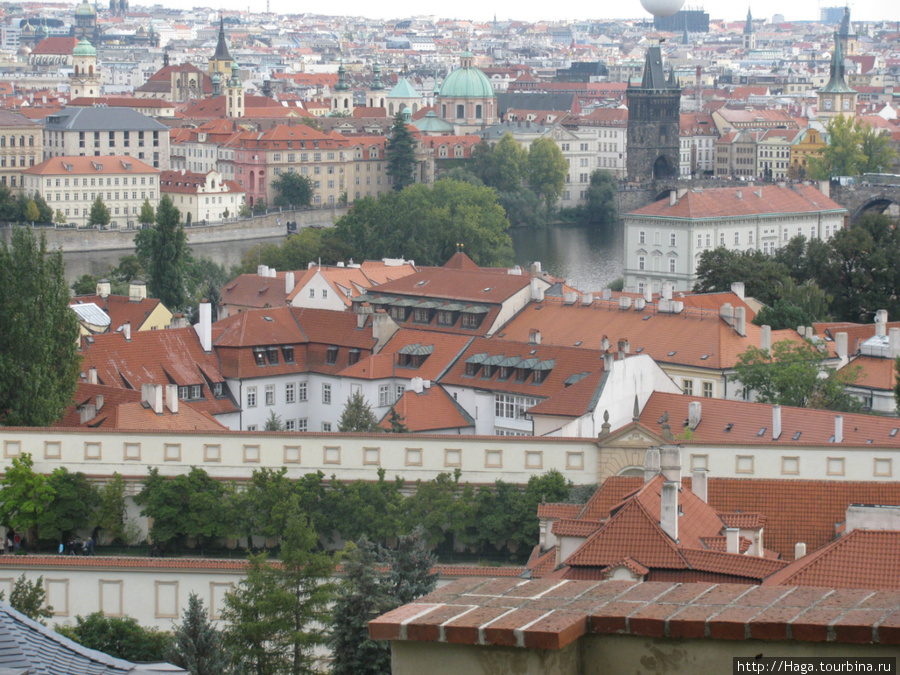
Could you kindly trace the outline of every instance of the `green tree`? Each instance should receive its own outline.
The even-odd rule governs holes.
[[[475,494],[473,488],[467,484],[460,484],[461,471],[457,467],[453,474],[443,473],[428,481],[416,480],[416,490],[403,503],[405,531],[411,531],[418,526],[422,528],[422,535],[429,546],[452,551],[455,537],[466,532],[473,523]]]
[[[811,279],[799,284],[789,278],[782,281],[777,289],[778,297],[773,304],[764,306],[752,321],[757,325],[768,325],[775,330],[811,325],[815,322],[824,321],[829,318],[832,297],[826,293]]]
[[[97,226],[104,227],[109,224],[111,219],[109,210],[99,194],[97,195],[91,207],[88,220],[88,224],[92,226]]]
[[[186,234],[180,220],[180,213],[169,196],[167,194],[160,200],[154,227],[137,231],[135,242],[136,253],[148,275],[148,289],[151,295],[157,298],[172,311],[184,308],[188,300],[185,276],[191,257]]]
[[[285,426],[280,416],[276,415],[274,410],[271,410],[264,427],[264,431],[285,431]]]
[[[99,278],[93,275],[88,274],[84,274],[75,281],[71,286],[74,296],[92,295],[95,294],[97,285]]]
[[[327,508],[332,520],[334,529],[338,530],[344,539],[356,540],[363,536],[378,542],[385,543],[400,531],[402,520],[401,515],[404,500],[402,495],[403,481],[398,477],[391,481],[386,480],[384,468],[379,468],[376,482],[362,480],[343,482],[332,477],[332,489],[327,498]]]
[[[252,214],[263,214],[267,212],[268,206],[266,200],[261,198],[252,206]]]
[[[415,182],[416,163],[415,152],[415,140],[404,119],[402,112],[398,112],[394,118],[390,135],[385,151],[387,162],[387,173],[393,183],[393,190],[398,192]]]
[[[85,647],[103,652],[115,658],[138,662],[158,662],[163,661],[166,649],[171,639],[168,633],[140,626],[136,619],[129,617],[105,617],[100,611],[84,617],[76,615],[76,623],[72,625],[57,626],[57,632]]]
[[[283,172],[272,182],[272,186],[278,193],[273,202],[275,206],[290,206],[305,207],[311,204],[314,193],[313,183],[308,177],[297,173]]]
[[[545,223],[541,200],[529,187],[521,186],[517,189],[506,192],[498,192],[497,200],[504,210],[511,226],[518,227],[538,227]]]
[[[858,117],[852,118],[842,115],[832,118],[827,125],[828,142],[818,155],[811,156],[809,174],[814,178],[820,180],[838,176],[855,176],[861,173],[879,173],[890,167],[896,155],[890,144],[890,136],[872,127]]]
[[[172,637],[164,652],[164,658],[167,662],[187,670],[193,675],[222,675],[228,672],[231,658],[224,648],[222,634],[211,622],[202,600],[193,592],[189,594],[188,605],[183,614],[181,623],[174,626]]]
[[[860,173],[881,173],[886,172],[892,167],[897,155],[895,149],[891,146],[891,135],[866,123],[862,122],[859,134],[860,149],[865,159],[859,166]]]
[[[48,253],[45,239],[42,233],[38,244],[29,228],[13,228],[9,247],[5,242],[0,245],[0,311],[3,327],[0,331],[0,424],[11,426],[49,426],[58,419],[72,399],[80,372],[80,356],[78,352],[79,323],[76,316],[69,306],[69,290],[65,280],[62,251]]]
[[[584,208],[585,219],[588,224],[600,229],[609,229],[618,221],[618,215],[616,201],[618,189],[618,183],[609,171],[598,169],[591,173],[589,186],[587,190]]]
[[[778,298],[778,288],[783,285],[790,276],[787,267],[773,258],[757,250],[741,251],[732,251],[722,247],[714,249],[708,249],[702,252],[696,269],[697,279],[693,292],[726,292],[731,290],[731,284],[738,281],[744,282],[746,295],[767,304],[773,304]]]
[[[45,511],[51,507],[55,495],[45,476],[34,472],[33,467],[34,463],[30,454],[24,453],[19,457],[14,457],[0,480],[0,521],[21,534],[29,536],[31,531],[38,526]]]
[[[412,602],[416,599],[433,591],[436,586],[440,574],[433,571],[438,559],[428,548],[422,528],[417,527],[409,535],[399,535],[396,547],[389,549],[383,559],[388,565],[387,580],[389,595],[400,606]]]
[[[70,472],[64,467],[57,467],[47,479],[47,487],[54,492],[54,499],[39,516],[38,529],[39,538],[47,540],[64,541],[78,529],[93,526],[94,512],[99,502],[98,491],[87,479],[83,472]]]
[[[334,556],[316,550],[318,545],[317,536],[308,519],[297,507],[282,536],[281,564],[277,566],[267,563],[265,554],[251,557],[247,575],[234,590],[226,595],[223,618],[228,624],[224,634],[226,648],[230,648],[238,666],[260,675],[271,673],[290,673],[296,675],[315,672],[313,649],[325,643],[329,604],[333,595],[333,584],[329,581],[335,566]]]
[[[221,302],[221,294],[219,289],[226,285],[231,278],[224,266],[207,257],[197,258],[192,258],[186,263],[185,280],[188,296],[188,301],[192,308],[198,307],[200,303],[205,301],[210,303],[213,323],[218,320],[218,309]]]
[[[404,418],[401,417],[394,406],[391,406],[388,419],[390,426],[390,433],[409,433],[410,431],[406,424],[404,422]]]
[[[33,199],[28,201],[28,202],[25,214],[25,220],[33,222],[40,220],[40,212],[36,204]]]
[[[13,608],[31,619],[45,625],[44,620],[53,616],[53,606],[45,605],[46,591],[43,586],[43,576],[39,576],[35,582],[27,581],[24,572],[16,581],[11,591],[9,603]],[[0,601],[4,600],[4,594],[0,590]]]
[[[115,471],[113,475],[99,490],[99,505],[96,518],[98,527],[108,535],[110,541],[126,541],[128,536],[127,525],[126,483],[124,478]]]
[[[149,200],[149,198],[145,198],[145,200],[141,207],[140,213],[138,219],[143,226],[148,226],[155,222],[156,217],[154,209]]]
[[[34,202],[37,208],[38,216],[35,220],[41,223],[49,223],[53,222],[54,216],[54,211],[47,203],[43,196],[36,190],[30,201]]]
[[[536,140],[531,145],[528,153],[527,168],[527,181],[532,190],[545,201],[548,215],[562,193],[569,168],[568,164],[559,147],[552,139],[544,137]]]
[[[59,225],[64,225],[68,223],[68,219],[61,209],[58,209],[55,214],[54,218],[54,222]]]
[[[253,472],[251,479],[245,490],[235,495],[238,515],[235,521],[235,533],[245,536],[249,539],[255,535],[271,538],[277,537],[284,531],[293,512],[292,505],[297,496],[294,482],[286,477],[287,469],[283,467],[279,469],[260,469]],[[309,513],[309,509],[305,507],[304,512]]]
[[[776,342],[769,351],[752,346],[739,356],[734,373],[729,380],[739,382],[743,388],[755,392],[757,400],[764,403],[852,412],[861,409],[859,401],[845,391],[846,386],[853,384],[859,377],[859,367],[849,366],[837,371],[823,365],[827,356],[810,343],[785,340]]]
[[[339,431],[344,432],[374,432],[381,431],[378,421],[366,399],[360,391],[356,391],[348,398],[341,416],[339,424]]]
[[[528,159],[528,153],[514,137],[508,131],[492,149],[488,156],[490,161],[484,163],[483,172],[479,175],[486,185],[493,187],[501,192],[510,192],[515,191],[520,187],[525,175]]]

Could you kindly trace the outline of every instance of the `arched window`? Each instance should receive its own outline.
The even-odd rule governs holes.
[[[475,106],[475,118],[481,119],[482,117],[482,105],[479,104]]]
[[[10,139],[10,145],[11,147],[15,147],[16,143],[16,140],[14,136],[11,136]]]
[[[456,107],[456,118],[464,118],[465,116],[464,109],[464,105],[462,104],[457,104]]]

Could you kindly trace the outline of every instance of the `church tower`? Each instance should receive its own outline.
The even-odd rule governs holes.
[[[211,77],[214,72],[218,72],[222,78],[227,78],[231,75],[232,67],[234,62],[228,48],[225,37],[224,26],[224,19],[220,17],[220,28],[215,53],[209,60],[208,72]]]
[[[101,80],[97,62],[97,51],[87,40],[83,39],[78,42],[73,51],[73,71],[70,75],[70,93],[71,99],[83,97],[95,98],[100,96],[101,90]]]
[[[653,46],[648,49],[640,88],[629,86],[626,91],[628,111],[628,120],[626,140],[627,152],[626,166],[628,180],[640,182],[648,180],[676,178],[679,170],[680,144],[680,102],[681,90],[674,78],[674,72],[667,81],[664,71],[660,46]]]
[[[332,113],[346,113],[352,116],[354,107],[353,102],[353,95],[349,84],[346,80],[346,72],[342,58],[338,70],[338,81],[334,89],[332,96]]]
[[[859,53],[859,41],[858,36],[854,31],[853,27],[850,20],[850,11],[848,6],[845,6],[844,13],[840,24],[838,33],[843,51],[846,56],[852,56]]]
[[[817,92],[817,98],[818,116],[825,119],[841,115],[852,117],[856,115],[857,93],[846,84],[844,58],[840,35],[835,33],[835,42],[830,69],[830,78],[825,87]]]
[[[381,79],[381,72],[379,63],[376,61],[373,67],[373,81],[367,96],[367,107],[386,107],[384,85]]]
[[[756,35],[754,31],[751,11],[748,6],[748,10],[746,22],[743,33],[742,41],[744,50],[748,51],[756,48]]]
[[[244,116],[244,105],[245,101],[242,83],[239,77],[237,63],[232,63],[232,74],[226,85],[226,116],[229,118],[239,118]]]

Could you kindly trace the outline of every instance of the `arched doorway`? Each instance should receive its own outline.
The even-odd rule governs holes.
[[[658,179],[669,178],[672,174],[672,170],[668,161],[664,156],[660,156],[654,163],[653,168],[653,178]]]

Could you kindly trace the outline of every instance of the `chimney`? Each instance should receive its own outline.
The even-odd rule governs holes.
[[[602,351],[607,351],[610,347],[610,343],[608,338],[605,334],[601,339],[601,347],[600,347]]]
[[[167,384],[165,387],[165,400],[166,408],[173,414],[177,414],[179,402],[178,395],[178,385],[174,384]]]
[[[875,322],[876,336],[886,336],[887,332],[887,310],[881,309],[876,311]]]
[[[88,371],[88,384],[94,385],[98,384],[98,372],[96,367],[91,366]]]
[[[706,469],[695,469],[692,473],[692,477],[691,492],[706,503],[708,500],[708,492],[707,488],[708,484],[708,473]]]
[[[702,406],[700,401],[694,401],[689,404],[689,417],[688,415],[689,426],[691,430],[695,430],[701,421],[702,419]]]
[[[357,315],[357,329],[363,329],[370,314],[371,313],[365,312],[359,312]]]
[[[896,327],[892,327],[889,331],[889,356],[893,359],[900,357],[900,328]]]
[[[806,544],[802,542],[795,543],[794,556],[794,560],[797,560],[806,556],[807,551],[806,550]]]
[[[147,405],[157,414],[162,414],[163,410],[163,387],[160,385],[146,383],[142,385],[142,403]]]
[[[763,325],[761,328],[760,338],[761,346],[761,350],[768,353],[771,349],[771,327],[767,325]]]
[[[834,337],[836,355],[842,360],[848,358],[848,334],[845,332],[838,332]]]
[[[746,307],[740,306],[735,308],[735,319],[734,328],[737,333],[742,336],[746,336]]]
[[[674,541],[678,542],[678,495],[679,485],[673,482],[666,481],[662,486],[661,494],[660,517],[660,525],[664,532]]]
[[[841,443],[843,440],[843,415],[836,415],[835,418],[834,443]]]
[[[139,280],[132,280],[129,285],[129,302],[139,302],[147,298],[146,287],[146,282]]]
[[[200,341],[202,349],[207,353],[211,352],[211,306],[209,302],[204,302],[199,304],[199,321],[194,327]]]
[[[97,409],[94,404],[86,404],[79,407],[80,423],[84,424],[90,421],[96,417]]]
[[[737,190],[736,192],[736,196],[738,200],[742,201],[742,192],[741,190]]]
[[[603,300],[611,300],[612,294],[612,290],[608,288],[604,288],[602,292],[602,296]]]
[[[682,471],[681,460],[681,450],[679,446],[675,445],[665,445],[660,447],[660,470],[668,482],[675,484],[680,488]]]
[[[734,309],[730,303],[726,303],[721,306],[720,311],[720,315],[730,326],[734,326]]]
[[[826,197],[830,198],[830,180],[823,180],[818,182],[818,187],[819,191],[823,193]]]
[[[782,430],[781,409],[781,405],[774,405],[772,409],[773,419],[772,427],[773,431],[773,440],[778,440],[781,434]]]
[[[650,284],[646,284],[644,290],[643,295],[643,299],[648,303],[652,301],[652,289]]]
[[[585,293],[582,297],[582,302],[583,306],[590,306],[593,302],[593,294],[591,293]]]
[[[275,278],[277,277],[277,273],[276,268],[269,268],[268,271],[268,277],[271,278]]]
[[[731,283],[731,291],[741,299],[745,299],[745,286],[744,282],[739,281]]]
[[[128,343],[131,341],[131,326],[130,322],[126,322],[122,327],[122,331],[125,339]]]
[[[293,272],[287,272],[285,276],[285,290],[286,294],[290,294],[294,290],[295,282],[295,277]]]
[[[377,347],[374,351],[377,353],[380,349],[397,331],[399,327],[387,313],[380,311],[373,315],[372,330],[372,335]]]
[[[420,377],[413,377],[410,383],[411,387],[414,393],[421,394],[423,391],[423,379]]]
[[[645,451],[644,474],[644,482],[646,483],[651,481],[655,476],[659,474],[660,468],[660,453],[658,447],[652,446]]]
[[[672,300],[674,285],[669,281],[664,281],[661,286],[661,291],[660,293],[661,297],[667,300]]]
[[[536,329],[531,329],[529,333],[529,337],[528,342],[530,344],[537,345],[541,345],[541,332]]]
[[[544,299],[544,288],[541,284],[540,280],[536,278],[532,278],[531,283],[531,299],[536,302],[542,302]]]
[[[174,313],[170,322],[169,327],[174,329],[175,328],[184,328],[189,326],[188,319],[184,314],[180,313]]]
[[[674,190],[670,190],[669,193],[669,205],[672,206],[676,205],[677,201],[677,192]]]
[[[603,354],[604,367],[604,371],[608,373],[612,371],[615,358],[614,354],[607,352]]]
[[[578,298],[578,293],[574,291],[567,291],[564,295],[564,303],[567,305],[571,305],[576,303]]]
[[[726,552],[736,554],[740,552],[740,528],[725,527],[726,545]]]
[[[263,277],[267,277],[268,275],[268,266],[260,264],[259,266],[258,264],[257,272],[258,276]]]
[[[96,287],[96,293],[100,298],[105,299],[110,295],[111,290],[111,286],[110,281],[104,278],[99,280]]]

